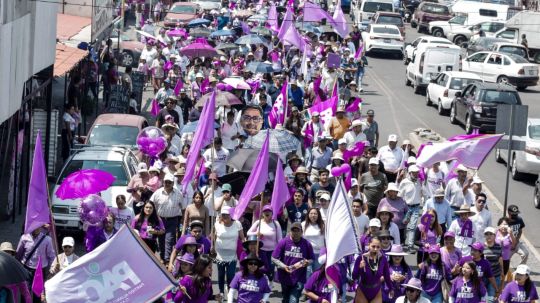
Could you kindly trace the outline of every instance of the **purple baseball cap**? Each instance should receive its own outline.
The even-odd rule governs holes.
[[[444,238],[449,237],[455,238],[455,233],[450,231],[448,231],[444,233]]]
[[[478,251],[483,252],[484,248],[484,245],[483,244],[479,242],[476,242],[470,245],[469,246],[473,249]]]

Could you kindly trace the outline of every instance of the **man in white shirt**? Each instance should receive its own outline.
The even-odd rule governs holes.
[[[203,156],[206,163],[212,163],[213,171],[220,177],[226,174],[226,166],[229,155],[229,151],[223,147],[222,141],[221,137],[214,137],[214,148],[211,147],[204,152]],[[212,159],[213,156],[213,161]]]
[[[400,165],[404,156],[403,150],[397,145],[398,139],[397,135],[391,134],[388,138],[388,144],[380,148],[377,155],[377,159],[383,162],[388,182],[395,182]]]
[[[468,190],[472,183],[472,178],[467,179],[467,169],[463,164],[459,164],[456,169],[458,176],[450,180],[447,185],[445,191],[445,197],[449,202],[451,207],[454,211],[459,210],[462,205],[466,205],[470,207],[465,197],[468,193]],[[453,219],[457,219],[457,216],[453,214]]]
[[[352,201],[352,206],[353,218],[355,221],[358,228],[359,235],[358,236],[362,235],[366,232],[369,227],[369,219],[367,215],[363,214],[363,204],[361,200],[360,199],[356,199]]]
[[[450,226],[448,231],[453,232],[455,236],[455,247],[461,251],[463,256],[469,256],[471,251],[470,244],[477,242],[476,237],[477,239],[479,231],[477,231],[475,226],[469,218],[475,213],[470,210],[469,205],[463,204],[460,209],[454,212],[459,217],[452,222]],[[467,232],[462,232],[463,227],[470,224],[471,230]],[[467,223],[468,220],[471,223]]]
[[[485,193],[483,191],[483,184],[484,182],[479,177],[475,175],[472,179],[471,183],[471,187],[470,187],[465,195],[465,199],[468,205],[472,207],[475,203],[476,196],[481,193]],[[486,204],[487,206],[487,201]]]
[[[153,46],[152,44],[148,43],[147,42],[146,47],[141,53],[140,57],[141,59],[145,59],[148,64],[151,64],[158,55],[157,51]]]
[[[486,227],[492,226],[492,219],[491,212],[485,207],[487,202],[487,197],[484,193],[480,193],[476,195],[476,199],[474,205],[475,206],[470,209],[475,213],[470,219],[475,226],[476,230],[481,231],[485,230]],[[479,232],[476,236],[476,241],[483,243],[485,242],[484,232]]]
[[[403,221],[407,224],[406,230],[405,249],[414,250],[414,235],[421,211],[423,192],[422,184],[418,179],[418,175],[420,170],[415,164],[408,167],[408,176],[400,182],[398,189],[401,197],[405,200],[409,209]]]
[[[363,123],[362,121],[357,119],[353,121],[349,131],[344,135],[344,139],[346,140],[347,144],[347,148],[353,148],[356,143],[359,142],[363,141],[367,141],[367,139],[366,135],[362,132],[363,127]]]

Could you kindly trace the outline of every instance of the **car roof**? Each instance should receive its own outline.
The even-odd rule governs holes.
[[[540,118],[528,118],[528,121],[530,125],[540,125]]]
[[[125,114],[105,113],[107,114],[102,114],[97,117],[93,125],[116,125],[133,126],[138,127],[146,120],[143,116],[137,115]]]
[[[510,91],[517,92],[517,91],[513,86],[506,84],[493,83],[483,82],[478,82],[474,84],[482,89],[494,90],[505,91]]]
[[[376,27],[381,28],[393,28],[397,30],[399,30],[399,29],[396,25],[382,24],[371,24],[371,27],[374,28]]]
[[[126,153],[130,152],[128,149],[120,147],[85,147],[79,150],[75,150],[73,155],[72,160],[97,160],[118,161],[122,161]]]
[[[425,35],[427,36],[422,36],[418,37],[429,41],[430,42],[452,42],[445,38],[444,38],[429,36]]]
[[[481,77],[474,73],[469,72],[457,71],[447,71],[443,73],[445,73],[451,77],[464,78],[470,79],[474,79],[481,80]]]
[[[199,6],[198,4],[191,2],[175,2],[174,4],[173,2],[173,7],[176,6],[190,6],[198,8]]]
[[[523,45],[515,43],[509,42],[508,41],[506,42],[501,41],[493,43],[493,45],[508,46],[513,46],[522,48],[526,48]]]
[[[379,11],[375,13],[378,15],[390,16],[401,17],[401,14],[394,12],[389,12]]]

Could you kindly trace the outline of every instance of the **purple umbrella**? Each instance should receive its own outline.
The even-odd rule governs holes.
[[[197,57],[212,57],[217,56],[217,51],[211,46],[207,44],[198,42],[200,43],[193,43],[187,46],[183,47],[180,51],[180,53],[192,58]]]
[[[218,90],[216,94],[216,106],[222,106],[239,105],[244,103],[237,97],[233,94],[229,92],[224,91],[220,91]],[[208,101],[212,94],[213,93],[209,93],[204,95],[203,95],[196,104],[196,106],[204,106],[204,104]]]
[[[171,37],[187,37],[187,33],[184,29],[176,28],[168,31],[167,30],[167,35]]]
[[[92,194],[96,194],[109,188],[116,178],[108,172],[95,169],[82,169],[71,174],[64,179],[55,194],[59,198],[63,200],[68,199],[72,199],[83,198]]]

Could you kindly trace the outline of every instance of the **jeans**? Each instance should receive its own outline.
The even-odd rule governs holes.
[[[294,285],[287,285],[281,284],[282,290],[282,303],[298,303],[304,287],[303,283],[299,282],[298,282]]]
[[[496,302],[495,297],[495,292],[496,292],[494,288],[491,284],[488,279],[484,279],[484,285],[488,286],[487,287],[487,303],[489,303]],[[501,284],[501,276],[494,276],[497,286]]]
[[[436,295],[432,296],[431,296],[424,292],[422,292],[421,296],[431,301],[431,303],[443,303],[443,299],[442,292],[438,292]]]
[[[236,270],[236,261],[232,261],[230,262],[217,262],[218,276],[218,285],[220,293],[225,293],[224,289],[225,283],[225,278],[227,281],[227,288],[229,289],[230,284],[232,280],[234,277]]]
[[[517,253],[521,258],[521,263],[519,264],[526,264],[528,259],[529,252],[523,242],[519,242],[514,250],[512,250],[512,254]]]
[[[180,217],[180,216],[167,218],[161,217],[165,227],[165,234],[158,237],[158,243],[160,252],[160,258],[167,263],[169,262],[170,256],[174,247],[176,243],[177,238],[176,237],[177,233],[177,229],[179,225],[179,221]]]
[[[262,261],[263,261],[266,271],[266,275],[267,275],[270,282],[272,282],[274,277],[275,267],[274,263],[271,261],[272,251],[259,250],[259,256]]]
[[[410,248],[414,247],[414,237],[416,228],[418,224],[421,209],[420,205],[415,205],[417,206],[409,206],[409,210],[406,216],[406,217],[410,218],[406,228],[406,235],[405,246],[407,246]]]
[[[313,262],[307,267],[307,277],[310,277],[313,273],[314,272],[318,270],[321,266],[322,265],[318,262],[319,254],[314,254]]]
[[[358,68],[358,71],[356,73],[356,80],[357,86],[359,89],[362,88],[362,82],[364,75],[364,68]]]

